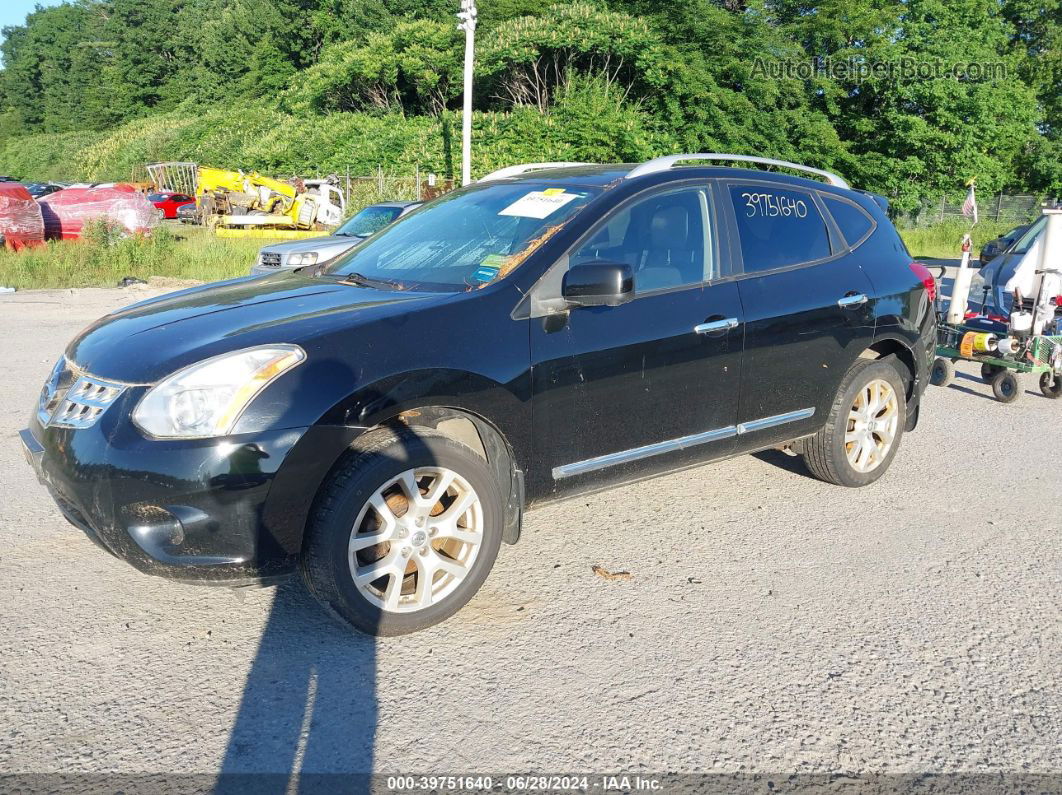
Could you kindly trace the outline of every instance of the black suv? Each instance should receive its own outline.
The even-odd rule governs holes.
[[[370,634],[400,634],[432,625],[456,612],[484,583],[502,542],[517,542],[523,510],[578,493],[768,447],[802,455],[814,475],[836,484],[859,487],[880,478],[896,454],[903,432],[914,429],[934,347],[933,280],[911,257],[884,213],[884,199],[849,188],[839,176],[793,164],[731,155],[681,155],[633,166],[533,165],[509,168],[430,203],[380,232],[335,263],[186,290],[116,311],[80,333],[54,368],[21,440],[64,515],[105,549],[149,574],[218,585],[274,581],[300,570],[313,594],[336,615]],[[702,164],[735,160],[812,174],[824,182],[765,170]]]

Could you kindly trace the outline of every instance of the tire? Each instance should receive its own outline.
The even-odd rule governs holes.
[[[1009,403],[1013,402],[1019,398],[1021,394],[1020,384],[1017,377],[1008,370],[1004,369],[994,375],[990,383],[992,388],[993,394],[998,401],[1005,403]]]
[[[980,374],[983,381],[990,384],[993,378],[1000,372],[1005,372],[1007,369],[996,365],[986,364],[982,364],[981,367]]]
[[[907,410],[904,381],[895,367],[886,360],[859,360],[846,373],[823,428],[805,442],[803,454],[806,466],[815,477],[833,484],[848,487],[862,487],[874,482],[885,473],[899,448],[906,423]],[[882,384],[892,389],[886,405],[879,414],[872,411],[875,399],[882,396]],[[885,423],[869,431],[854,416],[867,413],[874,417],[873,423]],[[857,440],[845,441],[850,432],[859,435]],[[867,389],[873,390],[868,402]],[[866,450],[866,460],[861,458]]]
[[[504,522],[503,494],[483,459],[466,446],[432,430],[382,429],[363,437],[320,489],[300,561],[301,575],[313,596],[340,621],[370,635],[393,636],[417,631],[448,619],[469,601],[489,575],[500,546]],[[415,483],[420,505],[407,498]],[[441,488],[443,494],[432,503],[432,491]],[[438,480],[453,475],[448,488]],[[466,509],[456,502],[474,499]],[[460,512],[445,520],[450,508]],[[355,582],[355,571],[363,572],[360,582]],[[367,579],[377,572],[383,572],[374,580]]]
[[[1046,372],[1041,375],[1039,382],[1040,390],[1045,397],[1052,399],[1057,399],[1062,398],[1062,376],[1052,375],[1052,373]]]
[[[955,365],[951,360],[941,357],[937,357],[934,362],[931,370],[930,381],[932,385],[940,387],[946,387],[955,379]]]

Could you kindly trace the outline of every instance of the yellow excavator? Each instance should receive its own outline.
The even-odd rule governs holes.
[[[168,162],[148,165],[147,169],[156,190],[183,193],[196,197],[198,218],[203,225],[213,228],[219,237],[263,237],[292,239],[317,236],[340,223],[345,215],[345,197],[337,185],[338,179],[306,179],[278,180],[257,173],[215,168],[188,162]]]

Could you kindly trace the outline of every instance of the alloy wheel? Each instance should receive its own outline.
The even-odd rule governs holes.
[[[352,528],[348,549],[350,571],[357,588],[369,602],[388,612],[414,612],[438,603],[454,592],[470,573],[483,541],[484,517],[480,499],[468,481],[452,470],[441,467],[419,467],[403,472],[380,487],[363,506]]]
[[[849,413],[844,442],[848,461],[857,472],[866,473],[873,471],[886,459],[895,441],[899,419],[899,408],[898,397],[893,387],[886,380],[874,379],[864,386],[857,394]]]

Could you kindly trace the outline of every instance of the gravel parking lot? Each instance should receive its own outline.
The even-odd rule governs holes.
[[[528,516],[521,544],[504,548],[482,592],[451,621],[416,635],[379,641],[349,634],[324,615],[296,581],[279,589],[203,589],[146,577],[100,551],[62,519],[22,458],[17,439],[50,367],[70,337],[96,316],[151,292],[138,289],[25,292],[0,297],[0,439],[0,727],[0,772],[510,772],[696,772],[834,773],[1013,772],[1062,774],[1060,555],[1062,483],[1062,404],[1041,397],[1032,378],[1018,404],[1000,405],[966,364],[953,387],[929,391],[919,430],[907,437],[889,475],[859,492],[829,486],[807,477],[799,461],[774,452],[714,465],[543,509]],[[631,572],[628,580],[603,580],[590,569]]]

